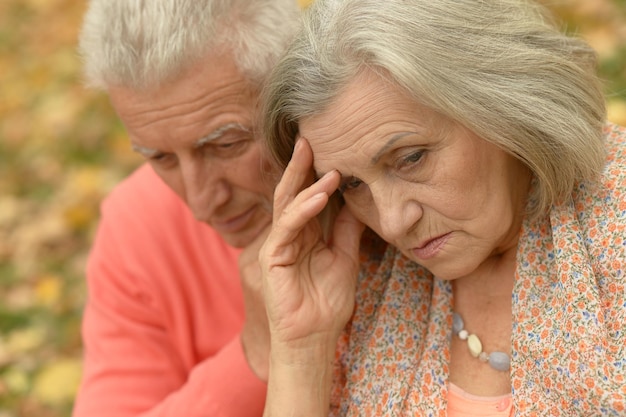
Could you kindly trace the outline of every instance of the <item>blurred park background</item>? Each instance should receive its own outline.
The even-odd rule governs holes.
[[[99,203],[111,188],[141,162],[130,150],[126,136],[102,92],[86,90],[81,83],[80,61],[76,53],[76,40],[85,2],[69,0],[1,0],[0,5],[0,417],[68,417],[81,372],[80,319],[85,298],[84,266],[97,223]],[[562,20],[564,28],[587,39],[597,50],[601,61],[600,72],[606,83],[610,120],[626,125],[626,0],[542,0],[550,5]]]

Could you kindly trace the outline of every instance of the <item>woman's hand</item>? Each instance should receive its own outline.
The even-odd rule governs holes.
[[[272,348],[306,349],[319,343],[330,343],[334,352],[336,339],[353,312],[356,276],[358,272],[358,248],[363,226],[346,208],[342,208],[334,221],[329,242],[325,241],[322,229],[317,218],[340,183],[339,171],[331,171],[312,185],[312,152],[307,140],[299,139],[295,147],[292,159],[275,191],[273,224],[272,229],[260,252],[260,261],[264,277],[264,290],[272,340]]]
[[[358,252],[360,236],[364,227],[345,207],[341,209],[334,221],[329,239],[325,239],[318,217],[339,185],[340,175],[337,171],[330,172],[312,184],[312,152],[307,141],[301,138],[296,144],[293,155],[275,192],[272,229],[260,252],[260,260],[263,276],[263,287],[271,338],[270,367],[265,416],[327,416],[328,410],[333,358],[339,334],[351,316],[354,306],[356,279],[358,271]]]

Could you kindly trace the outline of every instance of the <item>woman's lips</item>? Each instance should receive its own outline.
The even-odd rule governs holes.
[[[445,234],[427,241],[421,246],[412,249],[413,254],[417,257],[423,260],[429,259],[437,255],[437,254],[445,244],[450,236],[450,233]]]

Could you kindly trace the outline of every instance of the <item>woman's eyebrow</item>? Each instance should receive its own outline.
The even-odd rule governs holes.
[[[371,159],[370,161],[372,165],[376,164],[382,156],[386,150],[390,148],[394,143],[403,138],[409,135],[415,134],[417,132],[401,132],[391,137],[382,147]],[[316,178],[321,178],[326,173],[315,170]],[[352,176],[345,176],[341,174],[342,181],[352,178]]]
[[[404,137],[416,133],[414,132],[403,132],[395,135],[391,137],[375,155],[371,158],[371,162],[372,164],[376,164],[384,153],[388,149],[396,142]]]

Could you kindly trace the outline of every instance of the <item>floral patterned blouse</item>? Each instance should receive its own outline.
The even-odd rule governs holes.
[[[607,162],[601,182],[578,184],[569,201],[555,207],[539,222],[524,221],[518,246],[512,313],[512,351],[510,375],[512,387],[513,416],[626,416],[626,128],[607,124],[606,131]],[[331,416],[446,416],[452,318],[452,293],[450,283],[433,277],[430,273],[374,237],[366,239],[363,269],[358,282],[356,309],[340,340],[331,394]]]

